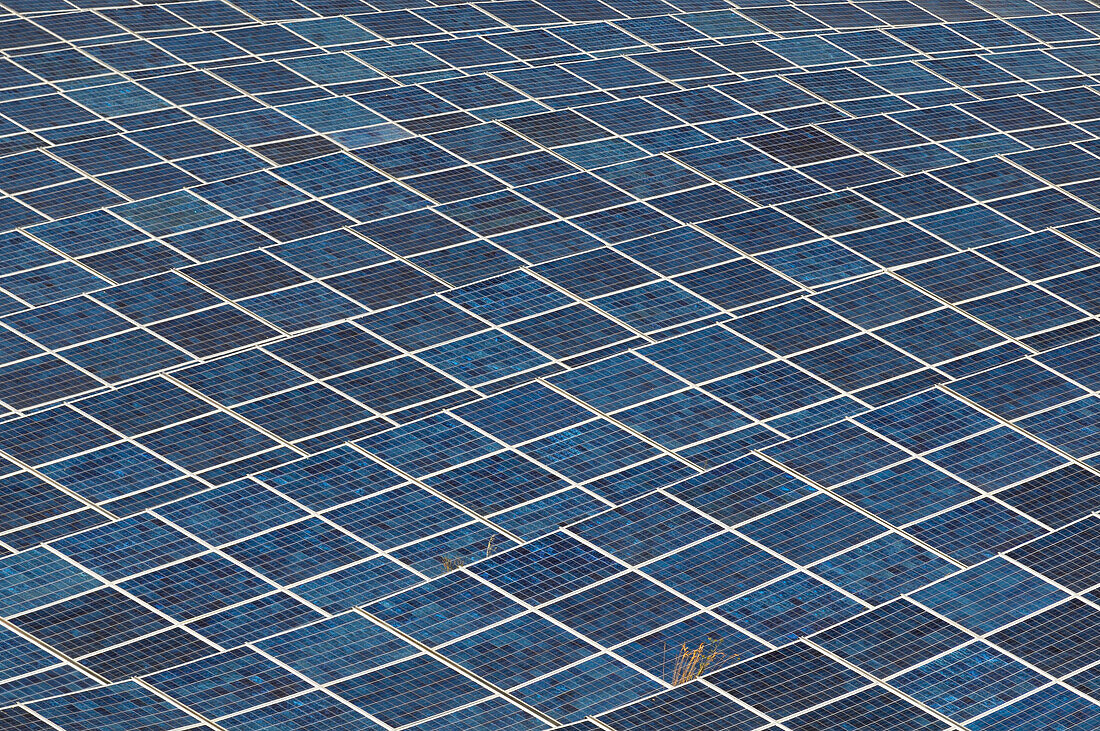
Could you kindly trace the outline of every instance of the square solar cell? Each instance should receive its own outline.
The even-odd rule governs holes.
[[[1060,601],[1068,595],[1050,584],[1001,558],[995,558],[912,594],[914,599],[973,631],[984,634]]]
[[[502,324],[568,304],[573,301],[565,294],[525,273],[513,273],[475,284],[448,291],[443,296],[479,316],[497,324]],[[428,331],[427,324],[422,324],[421,329]]]
[[[271,701],[306,690],[310,685],[248,647],[213,658],[202,660],[154,675],[149,680],[151,685],[210,717],[215,718],[233,714],[251,706],[256,699]]]
[[[559,111],[504,120],[503,124],[518,133],[540,145],[551,147],[589,141],[605,137],[609,135],[603,128],[571,111]],[[560,88],[557,93],[588,90],[593,88],[571,74],[560,71],[561,76],[572,88]],[[508,74],[501,74],[508,82],[519,81]],[[522,82],[519,87],[531,94],[532,89],[523,89]],[[578,89],[574,84],[581,84]]]
[[[707,687],[697,685],[673,690],[653,698],[646,704],[638,703],[600,716],[602,720],[624,730],[648,728],[653,724],[674,728],[702,721],[721,724],[723,728],[738,730],[756,728],[767,721],[734,701]]]
[[[17,627],[36,636],[61,652],[72,657],[80,657],[170,626],[170,621],[111,586],[24,614],[13,620]],[[107,617],[111,618],[108,623],[101,620]]]
[[[968,565],[978,563],[1014,546],[1047,533],[1045,529],[1021,515],[987,498],[983,498],[924,520],[907,528],[907,533],[958,561]]]
[[[717,607],[715,613],[775,645],[787,644],[856,615],[865,610],[865,605],[818,580],[805,572],[799,571]]]
[[[895,447],[852,424],[842,422],[766,450],[767,454],[778,461],[816,481],[828,486],[834,485],[900,461],[906,455]]]
[[[822,494],[818,494],[738,528],[739,532],[799,564],[811,563],[831,554],[836,553],[882,533],[882,526]]]
[[[119,585],[171,617],[179,619],[190,619],[268,592],[272,586],[218,554],[206,554],[123,582]]]
[[[644,567],[642,571],[701,604],[708,606],[715,604],[731,596],[745,592],[791,571],[790,565],[732,534],[722,533],[701,543],[688,547]]]
[[[294,593],[325,611],[332,613],[343,612],[370,600],[396,592],[420,582],[420,577],[385,557],[376,557],[355,565],[322,576],[295,587]]]
[[[129,518],[54,542],[54,548],[83,565],[87,566],[106,579],[114,581],[131,574],[203,552],[204,547],[155,516],[148,514],[140,514]]]
[[[629,196],[588,174],[580,173],[571,176],[524,186],[517,190],[524,196],[554,213],[564,217],[570,217],[608,207],[630,202]]]
[[[780,649],[768,652],[708,676],[708,682],[776,718],[785,718],[843,694],[856,690],[867,683],[862,676],[806,644],[797,642]]]
[[[634,564],[643,563],[719,531],[718,526],[659,493],[637,500],[570,527],[569,531],[627,563]]]
[[[880,329],[877,334],[885,340],[897,346],[908,353],[934,365],[1001,343],[1004,337],[953,310],[945,308]]]
[[[761,312],[748,314],[731,323],[730,328],[781,355],[788,356],[834,340],[839,340],[858,333],[856,329],[806,300],[796,300]]]
[[[583,641],[557,625],[535,614],[525,614],[447,645],[440,652],[502,688],[509,688],[589,657],[597,651],[595,647]]]
[[[823,125],[823,128],[831,134],[863,151],[869,152],[924,143],[927,139],[906,129],[889,118],[872,116],[853,120],[836,122]]]
[[[412,723],[487,697],[490,692],[453,669],[426,655],[418,655],[412,658],[337,684],[331,689],[339,696],[394,726]]]
[[[1097,521],[1092,517],[1013,550],[1008,555],[1026,566],[1074,591],[1082,591],[1098,582],[1097,568],[1098,560],[1095,550],[1097,531]],[[1067,560],[1070,555],[1077,557],[1072,561]]]
[[[440,530],[460,525],[469,521],[469,516],[421,488],[406,485],[395,488],[327,512],[326,517],[336,524],[372,545],[385,549],[392,548],[432,534]]]
[[[860,193],[907,218],[963,206],[970,203],[969,199],[926,175],[915,175],[874,184],[860,188]]]
[[[799,716],[786,722],[790,728],[802,731],[843,723],[866,724],[876,724],[885,731],[947,729],[947,725],[933,715],[883,688],[875,686]]]
[[[677,126],[680,122],[676,118],[658,109],[642,99],[631,99],[586,107],[582,107],[578,112],[586,117],[617,134],[625,135],[633,133]],[[705,75],[723,72],[721,68],[705,62],[694,54],[689,53],[682,61],[684,66],[677,65],[677,70],[682,73],[671,72],[673,76]],[[688,70],[693,61],[696,68]],[[648,65],[655,65],[651,60]],[[643,56],[642,63],[646,63]]]
[[[961,721],[995,707],[1009,698],[1013,698],[1029,692],[1044,682],[1037,673],[986,644],[980,642],[963,647],[900,676],[894,682],[899,689],[956,721]]]
[[[588,422],[542,438],[521,447],[522,452],[550,468],[575,481],[584,481],[604,475],[635,463],[658,453],[654,448],[608,421],[600,419]]]
[[[824,647],[850,662],[880,678],[892,675],[899,670],[916,664],[968,640],[969,636],[946,622],[904,600],[900,600],[869,612],[816,635],[814,639]]]
[[[842,193],[833,193],[783,205],[782,210],[827,235],[838,235],[897,220],[894,215],[850,191]]]
[[[792,170],[784,170],[771,173],[766,173],[749,178],[730,182],[730,187],[759,204],[770,205],[827,192],[828,189],[809,179],[803,173]]]
[[[657,691],[661,686],[628,666],[606,655],[600,655],[580,664],[535,681],[514,691],[516,696],[545,713],[568,722],[580,719],[621,705],[626,701]]]
[[[92,689],[71,697],[63,697],[35,704],[35,712],[57,724],[61,724],[83,731],[92,729],[105,717],[121,717],[131,724],[143,724],[166,729],[186,728],[193,720],[185,713],[151,691],[132,681],[104,688]]]
[[[956,571],[957,567],[945,559],[896,534],[888,534],[871,542],[824,561],[811,569],[814,573],[872,604],[879,604]]]
[[[1092,473],[1072,463],[1064,468],[1038,477],[998,493],[999,497],[1010,505],[1039,521],[1054,528],[1059,528],[1086,515],[1086,506],[1091,505],[1094,494],[1100,486]]]
[[[1085,639],[1094,631],[1092,621],[1096,609],[1076,599],[1070,600],[1026,619],[990,636],[990,642],[1006,649],[1054,676],[1061,677],[1092,663],[1093,648],[1086,642],[1074,642],[1073,639]],[[1048,637],[1053,636],[1066,637],[1070,642],[1053,646],[1048,643],[1036,642],[1037,637]]]
[[[674,281],[723,309],[737,309],[764,302],[799,291],[797,285],[765,268],[746,259],[738,260],[679,276]]]
[[[365,309],[321,284],[315,282],[242,300],[241,305],[277,327],[290,332],[303,330],[364,313]]]
[[[532,270],[542,277],[582,298],[587,299],[648,282],[655,278],[653,274],[612,250],[601,249],[595,251],[583,253],[537,266]]]

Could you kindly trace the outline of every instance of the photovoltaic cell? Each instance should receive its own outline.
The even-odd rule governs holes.
[[[200,728],[208,717],[224,729],[677,728],[1092,728],[1100,714],[1092,669],[1097,600],[1098,332],[1097,22],[1086,2],[855,2],[510,0],[433,6],[389,1],[244,0],[140,4],[7,0],[0,33],[0,612],[11,631],[0,637],[0,716],[11,729]]]

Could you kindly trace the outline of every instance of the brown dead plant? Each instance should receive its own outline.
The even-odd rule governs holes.
[[[442,555],[437,558],[443,566],[445,574],[464,567],[467,562],[466,558],[462,556],[458,556]],[[489,539],[485,552],[485,558],[493,556],[494,544],[496,537],[495,535]]]
[[[694,648],[690,648],[686,643],[682,644],[677,654],[671,677],[667,679],[673,687],[678,686],[696,679],[727,656],[720,649],[722,638],[715,639],[707,638]]]
[[[443,566],[445,573],[448,573],[461,568],[465,565],[465,560],[459,556],[441,556],[437,558]]]

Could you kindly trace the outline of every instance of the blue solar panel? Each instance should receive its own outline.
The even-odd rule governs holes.
[[[0,720],[13,730],[510,729],[1092,729],[1100,723],[1095,644],[1100,621],[1100,322],[1100,55],[1100,15],[1085,1],[517,0],[459,3],[394,0],[206,0],[187,2],[0,0],[0,662]]]

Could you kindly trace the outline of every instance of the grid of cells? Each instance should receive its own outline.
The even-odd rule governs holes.
[[[1100,9],[1085,0],[497,0],[463,3],[422,0],[0,0],[0,726],[17,731],[683,730],[1100,730]],[[684,678],[679,652],[699,648],[709,664]]]

